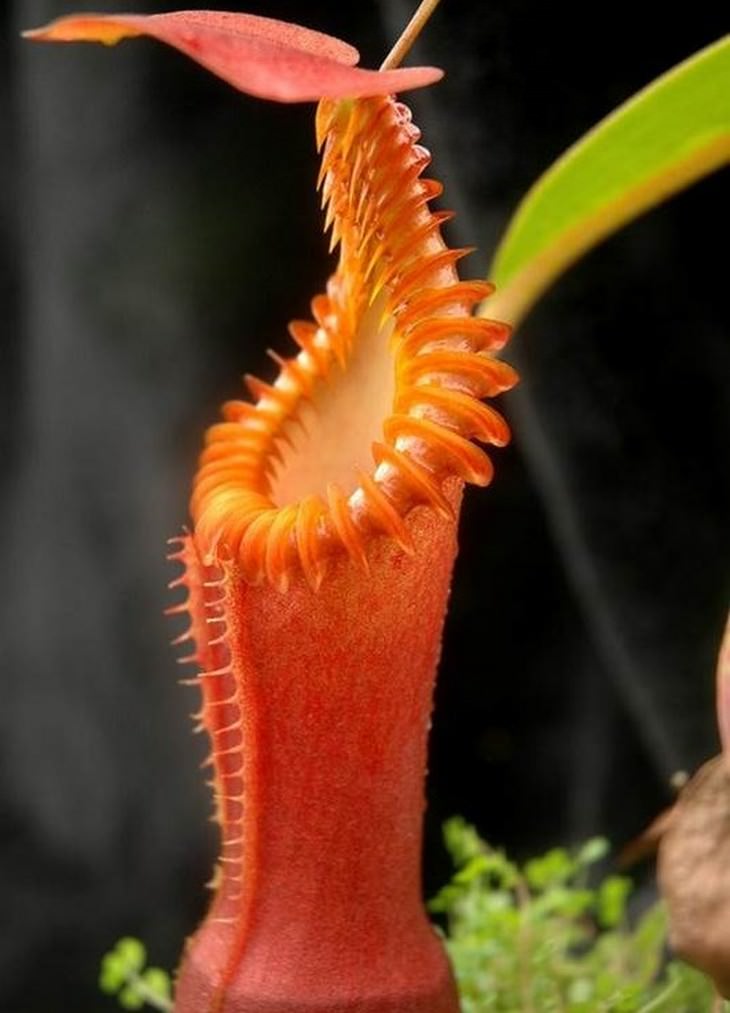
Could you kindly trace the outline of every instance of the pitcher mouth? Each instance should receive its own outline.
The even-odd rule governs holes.
[[[269,582],[284,592],[299,573],[317,590],[334,555],[345,552],[366,571],[368,542],[375,536],[391,537],[407,552],[414,551],[406,515],[420,504],[451,518],[454,513],[442,487],[449,478],[486,486],[492,477],[492,462],[474,440],[502,447],[510,437],[503,417],[479,399],[507,391],[518,380],[513,368],[493,356],[509,338],[508,325],[469,314],[493,289],[486,281],[459,282],[454,265],[468,250],[447,248],[439,230],[451,213],[431,211],[428,205],[443,187],[421,176],[430,159],[407,107],[388,96],[353,100],[322,100],[317,111],[317,141],[323,151],[320,181],[333,248],[339,245],[339,262],[323,293],[312,301],[313,322],[296,321],[288,328],[300,351],[289,359],[270,353],[280,370],[273,384],[246,377],[254,402],[230,401],[222,406],[223,421],[209,428],[190,500],[197,543],[208,562],[232,561],[249,583]]]

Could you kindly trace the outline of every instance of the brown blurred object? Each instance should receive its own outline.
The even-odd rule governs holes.
[[[723,996],[730,997],[730,775],[721,754],[705,763],[682,790],[660,842],[658,861],[658,883],[668,909],[670,946],[679,956],[710,976]]]
[[[669,813],[659,842],[658,875],[659,886],[667,905],[669,918],[669,942],[677,954],[713,978],[720,993],[727,998],[730,994],[730,761],[730,620],[729,616],[718,657],[716,676],[716,708],[723,753],[705,763],[683,788],[674,807]]]

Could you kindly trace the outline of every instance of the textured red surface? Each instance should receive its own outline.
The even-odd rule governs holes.
[[[459,1009],[445,954],[422,909],[420,872],[425,763],[434,676],[456,544],[454,525],[419,507],[407,518],[418,552],[410,558],[385,538],[374,541],[370,552],[371,576],[366,579],[345,556],[335,562],[317,594],[299,577],[285,595],[266,585],[251,587],[228,570],[222,583],[228,650],[241,708],[241,744],[216,760],[219,785],[234,776],[243,782],[242,803],[220,801],[223,838],[241,839],[225,867],[210,914],[188,946],[178,979],[176,1013],[454,1013]]]
[[[113,44],[126,37],[147,35],[174,47],[241,91],[263,98],[285,102],[316,101],[322,98],[351,98],[400,92],[430,84],[443,77],[437,68],[415,67],[382,72],[357,68],[358,51],[341,40],[295,25],[250,15],[207,11],[184,11],[153,15],[117,14],[80,14],[63,17],[42,28],[27,32],[26,37],[40,41],[97,41]]]

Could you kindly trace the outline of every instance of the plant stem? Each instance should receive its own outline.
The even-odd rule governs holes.
[[[678,982],[674,981],[664,990],[648,1003],[641,1007],[638,1013],[652,1013],[659,1010],[663,1007],[666,1000],[671,997],[678,987]]]
[[[517,945],[519,965],[519,981],[524,1013],[533,1013],[533,1008],[530,984],[530,969],[529,965],[530,945],[530,937],[531,933],[527,915],[531,898],[528,886],[524,879],[520,878],[516,883],[515,891],[520,917],[520,924],[517,939]]]
[[[441,0],[422,0],[408,24],[384,61],[381,66],[380,70],[389,70],[398,67],[410,50]]]

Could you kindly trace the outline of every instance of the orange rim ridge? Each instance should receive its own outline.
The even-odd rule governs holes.
[[[191,501],[196,540],[206,564],[233,562],[250,583],[269,582],[283,592],[299,572],[316,591],[324,577],[330,557],[343,551],[366,570],[368,540],[378,534],[392,537],[407,553],[413,549],[404,517],[417,505],[425,505],[448,517],[451,511],[441,486],[450,477],[485,486],[492,477],[492,462],[474,440],[502,447],[510,435],[503,417],[479,399],[497,395],[516,384],[516,372],[495,356],[509,338],[508,325],[469,314],[494,289],[488,282],[459,280],[454,266],[469,250],[446,248],[439,229],[451,214],[431,211],[428,203],[442,192],[439,183],[421,177],[430,159],[407,107],[390,96],[349,101],[322,100],[317,111],[317,143],[323,154],[319,182],[333,249],[339,245],[339,264],[324,293],[312,300],[313,322],[296,321],[288,328],[300,351],[289,359],[271,353],[280,370],[273,384],[245,377],[254,402],[230,401],[222,406],[223,421],[208,428]],[[346,370],[363,316],[379,297],[392,331],[388,340],[395,378],[394,404],[382,425],[382,439],[372,444],[372,472],[359,471],[354,490],[348,494],[331,482],[325,496],[312,495],[280,507],[272,499],[272,478],[286,440],[285,423],[294,421],[304,401],[316,407],[316,391],[336,364]]]

